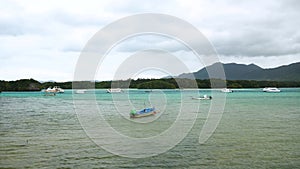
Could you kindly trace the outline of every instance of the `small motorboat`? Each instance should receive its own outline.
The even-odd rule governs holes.
[[[280,90],[278,88],[274,87],[265,87],[263,90],[263,92],[280,92]]]
[[[154,107],[150,108],[146,108],[139,111],[133,110],[131,110],[130,114],[130,118],[137,118],[149,116],[154,115],[157,113]]]
[[[76,90],[75,93],[78,94],[83,94],[88,90],[84,89],[79,89],[81,90]]]
[[[201,97],[192,97],[192,99],[197,100],[211,100],[212,98],[212,96],[203,95],[205,96]]]
[[[221,90],[221,92],[226,93],[232,93],[233,91],[233,90],[226,88],[225,88]]]
[[[119,88],[112,88],[110,89],[105,90],[108,92],[106,93],[119,93],[123,91]]]
[[[57,86],[52,87],[54,88],[49,87],[45,90],[42,90],[43,93],[44,91],[44,95],[47,96],[54,96],[58,93],[64,93],[64,90],[61,88]]]
[[[146,93],[148,93],[152,92],[152,89],[148,90],[145,90]]]
[[[64,93],[64,90],[61,88],[57,86],[52,87],[54,88],[48,87],[45,91],[45,92],[52,93]]]

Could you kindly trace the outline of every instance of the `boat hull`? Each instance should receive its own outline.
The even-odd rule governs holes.
[[[83,89],[81,90],[76,90],[75,93],[78,94],[86,94],[84,93],[88,90]]]
[[[44,96],[56,96],[56,92],[44,92]]]
[[[233,91],[233,90],[226,88],[225,88],[221,90],[221,92],[226,93],[232,93]]]
[[[107,89],[106,92],[109,93],[121,93],[122,91],[122,89],[118,88],[110,88],[112,89]]]
[[[140,114],[132,114],[131,113],[130,118],[138,118],[150,116],[154,115],[157,113],[154,111],[152,112]]]
[[[194,100],[211,100],[213,98],[191,98]]]

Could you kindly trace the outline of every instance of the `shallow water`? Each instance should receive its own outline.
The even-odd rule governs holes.
[[[189,96],[197,96],[199,91],[186,90],[182,91],[176,90],[164,90],[147,93],[141,90],[132,90],[124,92],[129,93],[130,105],[126,101],[128,96],[124,93],[112,96],[103,90],[96,90],[96,101],[107,122],[116,130],[131,137],[144,138],[155,136],[169,128],[175,121],[182,102],[186,102],[189,108],[183,110],[198,115],[192,129],[182,141],[169,151],[152,157],[144,158],[131,158],[121,157],[106,151],[96,144],[87,136],[79,122],[76,114],[71,90],[67,90],[66,93],[55,96],[44,96],[39,92],[1,92],[0,97],[0,168],[21,168],[25,167],[34,168],[46,167],[51,168],[145,168],[151,167],[156,168],[289,168],[300,168],[300,88],[283,89],[281,93],[265,93],[258,89],[245,89],[237,90],[233,93],[226,94],[226,104],[222,118],[216,130],[210,138],[203,144],[198,144],[199,133],[206,119],[211,104],[210,100],[192,100]],[[151,104],[162,111],[155,116],[132,122],[127,116],[131,108],[140,109]],[[75,98],[88,107],[91,102],[83,95]],[[218,97],[221,93],[208,90],[200,90],[200,94],[215,94],[214,97]],[[194,112],[194,107],[199,107],[199,110]],[[183,92],[188,97],[181,97]]]

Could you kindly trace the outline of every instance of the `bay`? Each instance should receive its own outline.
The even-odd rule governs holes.
[[[127,90],[123,93],[113,95],[101,90],[91,91],[95,96],[99,109],[109,124],[116,130],[128,136],[138,138],[152,137],[158,135],[168,129],[174,123],[180,110],[198,115],[193,127],[184,139],[173,148],[166,152],[155,156],[144,158],[129,158],[118,156],[107,151],[93,142],[84,131],[77,116],[73,98],[72,90],[68,90],[63,94],[58,94],[54,96],[45,96],[40,92],[1,92],[0,97],[0,168],[7,168],[129,168],[243,168],[300,168],[300,88],[283,88],[281,93],[265,93],[258,89],[237,89],[232,93],[227,93],[225,108],[220,123],[211,137],[203,144],[198,144],[199,133],[205,122],[212,102],[208,100],[192,100],[190,97],[207,94],[216,97],[225,94],[214,90],[155,90],[149,93],[142,90]],[[128,117],[131,108],[139,109],[152,105],[162,112],[153,117],[146,118],[146,121],[131,121]],[[76,97],[83,104],[90,105],[84,94]],[[182,101],[186,103],[190,108],[180,109]],[[198,111],[194,111],[193,107],[199,107]]]

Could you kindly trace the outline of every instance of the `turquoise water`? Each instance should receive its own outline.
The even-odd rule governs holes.
[[[300,168],[300,88],[291,88],[283,89],[281,93],[265,93],[258,89],[241,89],[227,94],[225,109],[221,120],[216,130],[205,144],[198,144],[199,133],[206,119],[211,104],[210,100],[192,100],[189,96],[198,96],[198,91],[183,90],[185,91],[171,90],[155,91],[148,93],[141,90],[131,90],[118,95],[114,95],[114,101],[111,94],[107,94],[104,90],[96,90],[96,98],[99,108],[110,125],[125,135],[137,138],[151,137],[157,135],[167,129],[176,119],[180,105],[183,100],[190,106],[183,111],[194,111],[193,107],[199,107],[199,111],[191,112],[197,114],[197,118],[192,129],[182,141],[169,151],[152,157],[135,159],[118,156],[104,150],[93,142],[86,134],[80,124],[75,111],[71,89],[65,93],[54,96],[44,96],[39,92],[1,92],[0,97],[0,168],[39,168],[43,167],[50,168],[168,168],[293,168]],[[145,106],[155,105],[161,111],[158,116],[146,118],[146,123],[131,123],[126,116],[132,107],[126,103],[127,93],[134,108],[139,109]],[[83,94],[77,98],[84,104],[90,103]],[[213,94],[212,90],[199,90],[200,94]],[[216,91],[213,96],[217,97],[223,93]],[[181,97],[183,92],[188,97]],[[118,104],[117,109],[114,103]]]

